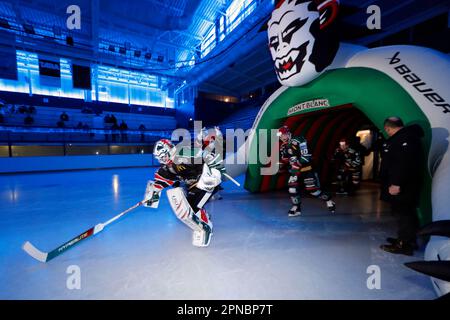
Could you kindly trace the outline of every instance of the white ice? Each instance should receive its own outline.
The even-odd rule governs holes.
[[[42,250],[49,251],[97,223],[105,221],[139,201],[144,192],[147,179],[151,179],[154,169],[107,170],[0,176],[0,299],[434,299],[435,295],[429,278],[406,268],[402,263],[423,259],[423,251],[411,257],[388,254],[378,248],[387,236],[395,235],[395,223],[388,211],[377,199],[376,188],[367,185],[355,198],[336,198],[338,208],[335,214],[328,213],[323,203],[314,199],[305,199],[302,217],[290,218],[286,214],[290,206],[287,194],[283,192],[259,194],[251,194],[227,181],[224,185],[223,200],[212,201],[206,207],[212,215],[215,230],[209,248],[196,248],[191,245],[191,231],[173,216],[164,194],[159,209],[138,208],[100,233],[45,264],[34,260],[21,250],[21,246],[27,239]],[[79,266],[81,273],[81,289],[69,290],[66,285],[68,266]],[[367,289],[367,268],[372,265],[379,265],[381,273],[381,289]]]

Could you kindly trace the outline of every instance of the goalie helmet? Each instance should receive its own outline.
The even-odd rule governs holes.
[[[158,160],[161,164],[167,164],[171,163],[175,154],[176,149],[174,145],[170,141],[166,139],[163,139],[158,141],[155,145],[153,152],[153,154]]]

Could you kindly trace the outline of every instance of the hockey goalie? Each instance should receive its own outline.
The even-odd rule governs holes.
[[[173,187],[166,191],[170,205],[177,218],[193,230],[192,245],[199,247],[206,247],[209,245],[213,231],[213,225],[211,221],[210,216],[204,208],[209,199],[217,190],[222,181],[221,176],[224,169],[221,161],[215,161],[213,157],[209,157],[207,161],[195,161],[195,156],[181,154],[172,143],[172,142],[166,139],[161,139],[155,145],[153,154],[161,165],[155,174],[154,181],[148,181],[144,199],[144,206],[153,208],[157,208],[159,204],[161,191],[166,188]]]

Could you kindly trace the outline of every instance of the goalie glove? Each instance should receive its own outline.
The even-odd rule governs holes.
[[[208,167],[208,165],[204,164],[202,173],[197,184],[197,188],[209,192],[213,192],[214,188],[218,186],[222,182],[221,179],[221,172],[217,169]]]
[[[147,184],[146,190],[144,196],[143,204],[145,207],[158,208],[159,203],[160,199],[160,194],[161,190],[160,190],[156,187],[155,186],[154,181],[149,180]]]
[[[225,173],[226,169],[224,165],[224,162],[220,154],[216,154],[210,153],[205,155],[204,156],[205,162],[210,169],[214,169],[218,170],[221,174]]]

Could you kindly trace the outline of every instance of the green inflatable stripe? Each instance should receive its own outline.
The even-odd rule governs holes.
[[[304,86],[288,88],[270,104],[262,116],[258,125],[255,129],[276,129],[289,117],[324,109],[322,108],[313,108],[299,111],[288,116],[288,109],[298,104],[317,99],[327,99],[331,109],[342,105],[351,103],[362,112],[382,131],[385,118],[395,115],[401,117],[407,125],[418,124],[426,131],[423,141],[427,156],[430,147],[431,139],[431,128],[427,118],[408,93],[397,83],[385,74],[374,69],[366,68],[345,68],[326,72],[318,78]],[[431,220],[431,177],[425,164],[424,169],[426,177],[421,196],[422,204],[418,213],[422,224]],[[259,192],[263,177],[260,175],[261,163],[248,165],[245,183],[245,188],[252,192]],[[250,153],[257,154],[258,148],[258,143],[255,138],[249,149]]]

